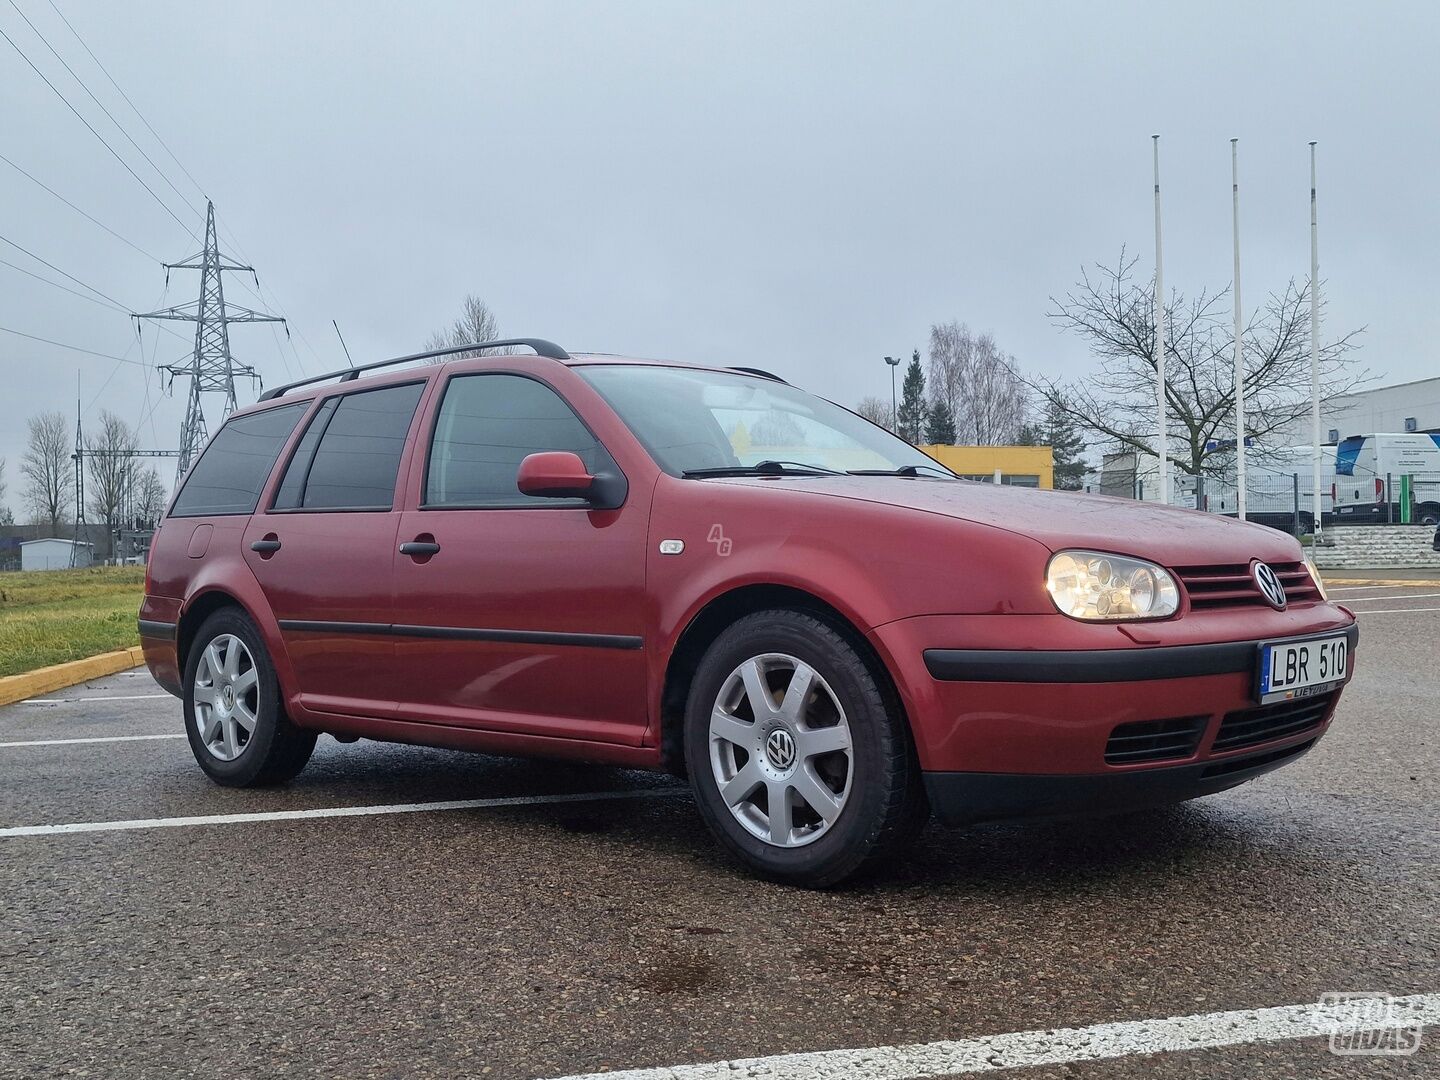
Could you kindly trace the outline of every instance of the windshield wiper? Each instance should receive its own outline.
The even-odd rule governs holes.
[[[848,475],[869,476],[900,476],[914,478],[919,476],[921,470],[927,470],[944,479],[958,479],[954,474],[939,466],[920,464],[907,464],[892,470],[849,470]]]
[[[694,478],[759,475],[764,476],[795,475],[845,475],[839,471],[810,463],[767,459],[752,465],[739,465],[685,470],[681,475],[687,478]]]

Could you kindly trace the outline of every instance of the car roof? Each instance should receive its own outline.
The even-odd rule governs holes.
[[[304,385],[288,384],[267,392],[254,404],[237,409],[233,415],[246,415],[282,405],[306,402],[338,392],[350,393],[360,389],[402,384],[413,380],[420,374],[426,377],[437,371],[444,374],[469,370],[484,370],[502,357],[520,367],[541,369],[553,365],[572,367],[607,365],[645,367],[668,367],[738,374],[780,382],[785,380],[763,369],[747,367],[733,367],[596,352],[576,352],[561,358],[526,353],[498,354],[457,359],[428,364],[415,360],[414,366],[363,373],[365,369],[344,369],[311,378]]]

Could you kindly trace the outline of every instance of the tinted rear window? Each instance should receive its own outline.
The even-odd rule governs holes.
[[[313,430],[324,426],[312,459],[308,463],[300,452],[293,456],[281,489],[301,509],[389,510],[392,506],[400,459],[424,383],[413,383],[350,394],[340,399],[327,423],[318,415]],[[304,470],[293,484],[289,474]]]
[[[230,419],[214,437],[190,472],[171,512],[172,517],[248,514],[254,511],[262,488],[283,446],[308,406],[307,401]]]

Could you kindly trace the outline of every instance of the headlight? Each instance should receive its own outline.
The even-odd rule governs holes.
[[[1173,614],[1178,609],[1178,590],[1172,577],[1159,566],[1142,560],[1088,551],[1062,551],[1052,557],[1047,568],[1047,589],[1059,612],[1078,619],[1100,621],[1162,618]]]
[[[1308,571],[1313,581],[1323,600],[1328,601],[1328,594],[1319,570],[1313,559],[1307,556],[1304,561]]]

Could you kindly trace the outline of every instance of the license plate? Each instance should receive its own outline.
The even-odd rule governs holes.
[[[1261,648],[1258,697],[1261,704],[1307,697],[1326,692],[1342,684],[1348,675],[1348,639],[1343,635],[1337,637],[1265,644]]]

